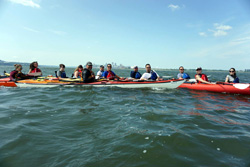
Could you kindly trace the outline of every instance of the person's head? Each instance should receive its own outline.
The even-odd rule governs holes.
[[[104,66],[102,64],[100,67],[100,71],[104,71]]]
[[[236,76],[236,72],[235,68],[230,68],[229,72],[231,76]]]
[[[82,71],[83,70],[83,66],[81,65],[80,65],[74,70],[77,71],[81,70]]]
[[[86,68],[89,70],[92,70],[92,62],[87,62],[86,64]]]
[[[138,66],[134,66],[133,68],[135,72],[138,72]]]
[[[182,66],[179,67],[179,72],[182,73],[184,72],[184,67]]]
[[[64,64],[60,64],[60,66],[59,64],[60,70],[64,70],[65,69],[65,65]]]
[[[22,69],[22,65],[18,64],[15,64],[14,66],[16,71],[21,71]]]
[[[111,71],[112,67],[112,65],[111,64],[107,64],[107,71]]]
[[[34,70],[34,69],[38,67],[38,62],[36,61],[32,62],[30,65],[30,69]]]
[[[198,74],[201,74],[202,72],[202,68],[200,67],[199,66],[196,70],[197,75]]]
[[[145,67],[147,72],[150,72],[151,70],[151,65],[150,64],[146,64]]]

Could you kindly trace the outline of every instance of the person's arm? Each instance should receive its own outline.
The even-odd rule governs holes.
[[[177,76],[178,79],[183,79],[181,74],[180,72]]]
[[[78,78],[78,76],[79,72],[77,71],[75,71],[74,74],[74,78]]]
[[[228,83],[229,79],[228,76],[226,76],[225,83]]]
[[[140,80],[147,80],[145,72],[141,77]]]
[[[28,73],[28,76],[42,76],[42,72],[37,72],[35,73]]]

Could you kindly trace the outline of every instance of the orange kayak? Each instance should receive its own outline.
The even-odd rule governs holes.
[[[222,82],[215,84],[211,84],[195,83],[191,82],[191,83],[186,82],[182,84],[177,88],[183,88],[195,90],[207,91],[223,93],[235,94],[250,95],[250,84],[248,83],[226,83]]]

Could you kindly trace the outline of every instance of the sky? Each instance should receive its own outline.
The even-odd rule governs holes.
[[[80,64],[84,65],[89,61],[95,64],[103,64],[113,62],[127,66],[132,66],[136,65],[143,67],[149,62],[153,68],[178,68],[182,66],[187,69],[194,69],[198,67],[205,69],[227,69],[234,67],[238,70],[250,69],[250,0],[244,0],[142,0],[25,0],[0,0],[0,60],[11,61],[29,62],[36,61],[40,64],[47,65],[57,65],[63,62],[66,66],[76,66]]]

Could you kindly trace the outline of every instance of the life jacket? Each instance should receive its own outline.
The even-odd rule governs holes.
[[[115,76],[113,72],[112,71],[108,71],[107,79],[114,80]]]
[[[183,73],[183,74],[182,78],[185,79],[190,79],[190,77],[187,73]]]
[[[141,78],[141,74],[138,72],[136,72],[135,77],[135,79],[140,79]]]
[[[82,70],[78,70],[78,78],[82,78],[82,73],[83,71]]]
[[[208,82],[208,79],[206,75],[204,74],[196,74],[195,77],[195,79],[197,75],[199,75],[201,79]],[[203,83],[201,82],[197,80],[197,83]]]
[[[66,78],[66,72],[64,71],[62,72],[60,77],[62,78]]]
[[[149,79],[156,80],[158,78],[157,74],[155,72],[151,71],[151,78]]]
[[[34,68],[31,72],[32,73],[40,72],[42,71],[38,68]]]

